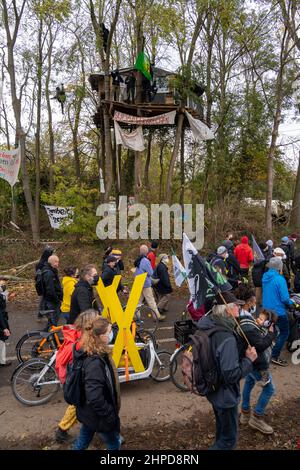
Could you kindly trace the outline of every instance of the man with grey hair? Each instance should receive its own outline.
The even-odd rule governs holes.
[[[58,273],[59,261],[58,256],[53,254],[49,257],[42,270],[43,298],[44,299],[43,308],[46,310],[53,310],[54,312],[52,316],[51,321],[49,319],[47,329],[50,325],[50,323],[56,326],[60,315],[60,307],[63,297],[63,292]]]
[[[263,274],[262,281],[262,288],[263,308],[275,311],[278,317],[276,324],[280,332],[277,338],[272,351],[272,362],[281,366],[287,366],[288,362],[280,358],[280,354],[285,343],[289,335],[289,322],[287,314],[287,307],[295,303],[290,298],[286,281],[282,274],[283,268],[283,260],[279,257],[272,257],[267,265],[268,271]]]
[[[239,313],[239,306],[245,303],[237,299],[232,292],[224,292],[221,296],[217,296],[218,305],[213,306],[212,313],[201,318],[198,323],[198,328],[208,332],[216,327],[222,327],[217,331],[211,333],[210,338],[213,356],[215,359],[220,376],[219,386],[215,390],[205,396],[212,405],[216,420],[216,435],[214,444],[209,448],[213,450],[231,450],[235,448],[237,443],[238,423],[238,404],[240,400],[240,380],[249,374],[253,369],[252,364],[258,356],[254,347],[248,347],[245,353],[245,357],[240,358],[236,338],[234,331]]]
[[[144,297],[147,304],[156,314],[159,321],[165,320],[166,316],[161,314],[158,309],[154,296],[152,288],[151,276],[153,275],[153,270],[150,262],[147,257],[148,251],[148,246],[144,244],[140,246],[140,256],[135,260],[134,265],[136,269],[135,272],[135,276],[140,274],[147,273],[147,276],[143,287],[142,294],[140,301],[141,303]]]

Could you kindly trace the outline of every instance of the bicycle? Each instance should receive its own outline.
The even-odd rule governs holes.
[[[137,331],[143,331],[154,334],[156,331],[158,327],[158,317],[156,313],[152,308],[147,305],[143,303],[138,305],[135,311],[134,316],[134,321],[136,322],[137,326]]]
[[[57,392],[61,386],[54,367],[56,356],[56,350],[52,355],[49,361],[43,358],[36,358],[30,359],[26,362],[19,365],[14,372],[11,379],[12,385],[12,390],[15,398],[23,404],[29,406],[35,406],[47,403]]]
[[[20,338],[16,346],[16,354],[19,362],[22,363],[27,361],[30,359],[38,357],[49,359],[55,350],[59,349],[63,342],[63,338],[61,334],[63,326],[57,326],[51,325],[48,331],[43,331],[37,330],[28,332]],[[54,310],[47,310],[43,311],[40,311],[41,316],[45,317],[51,321]]]
[[[34,358],[20,364],[15,370],[11,379],[13,393],[16,399],[23,404],[29,406],[35,406],[47,403],[57,392],[62,387],[56,373],[54,366],[57,350],[52,355],[49,361],[43,358]],[[142,372],[134,372],[133,366],[129,368],[129,381],[151,377],[154,381],[162,382],[170,379],[170,372],[169,361],[171,354],[167,351],[157,351],[149,336],[147,343],[136,343],[137,348],[147,351],[144,360],[146,369]],[[128,380],[125,367],[118,367],[119,382],[127,382]]]
[[[170,376],[172,381],[177,388],[183,391],[188,391],[189,389],[185,384],[181,368],[182,360],[185,351],[191,348],[191,343],[189,340],[189,336],[195,332],[198,326],[191,320],[183,320],[174,323],[174,338],[178,341],[178,345],[170,359]]]

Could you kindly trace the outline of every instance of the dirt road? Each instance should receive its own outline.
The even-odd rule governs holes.
[[[210,406],[206,399],[179,391],[171,382],[157,383],[150,379],[121,385],[122,401],[121,415],[122,433],[127,440],[123,448],[134,449],[203,449],[209,446],[214,436],[214,422]],[[16,341],[28,329],[41,329],[44,324],[36,320],[36,307],[31,303],[20,305],[12,303],[9,307],[9,313],[12,335],[8,347],[8,357],[13,360],[13,366],[0,370],[0,391],[1,395],[0,408],[0,449],[48,449],[69,448],[55,443],[53,435],[57,425],[66,407],[61,391],[48,404],[36,407],[27,407],[16,401],[11,392],[10,377],[17,363],[14,350]],[[295,448],[300,432],[299,427],[300,405],[300,365],[294,365],[289,362],[289,367],[271,367],[276,387],[276,394],[268,411],[268,420],[275,429],[275,435],[266,438],[259,433],[247,428],[241,429],[239,444],[239,448],[271,449],[276,448]],[[158,334],[161,349],[174,350],[175,344],[173,336],[173,322],[180,318],[186,304],[186,299],[172,299],[167,320],[160,324],[160,330]],[[79,428],[77,424],[70,433],[74,438],[78,433]],[[99,443],[95,437],[93,447],[99,449]],[[285,351],[285,357],[290,360],[290,354]],[[260,390],[258,386],[254,393],[254,398]]]

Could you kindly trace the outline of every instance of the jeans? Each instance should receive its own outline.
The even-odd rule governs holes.
[[[285,314],[286,315],[279,316],[276,325],[278,328],[280,333],[279,334],[277,338],[274,346],[272,350],[272,358],[276,359],[279,358],[282,349],[289,335],[289,321],[287,315]]]
[[[217,408],[213,407],[215,415],[216,421],[216,436],[214,444],[210,448],[210,450],[231,450],[235,448],[237,443],[238,423],[238,405],[230,408]]]
[[[250,400],[251,392],[256,382],[261,380],[261,375],[259,371],[255,370],[246,376],[245,382],[242,394],[242,409],[246,411],[250,411]],[[271,381],[268,384],[264,386],[260,394],[256,405],[254,410],[255,414],[260,415],[260,416],[264,415],[265,409],[270,399],[275,391],[275,387],[272,381],[272,377],[270,373],[270,377]]]
[[[94,436],[95,432],[86,426],[82,424],[80,430],[79,436],[76,440],[73,445],[72,450],[83,450],[87,449]],[[119,432],[114,431],[105,433],[101,432],[97,433],[101,440],[106,444],[107,450],[119,450],[121,441]]]

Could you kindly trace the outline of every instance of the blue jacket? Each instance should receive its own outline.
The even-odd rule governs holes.
[[[153,286],[152,285],[152,284],[150,276],[154,275],[153,274],[153,270],[151,266],[149,259],[145,256],[141,258],[137,267],[136,266],[135,276],[142,274],[146,272],[147,274],[147,276],[143,287],[145,288]]]
[[[278,316],[282,316],[286,314],[286,307],[293,304],[290,298],[285,278],[277,271],[273,269],[270,269],[263,275],[262,280],[263,306],[264,308],[274,310]]]

